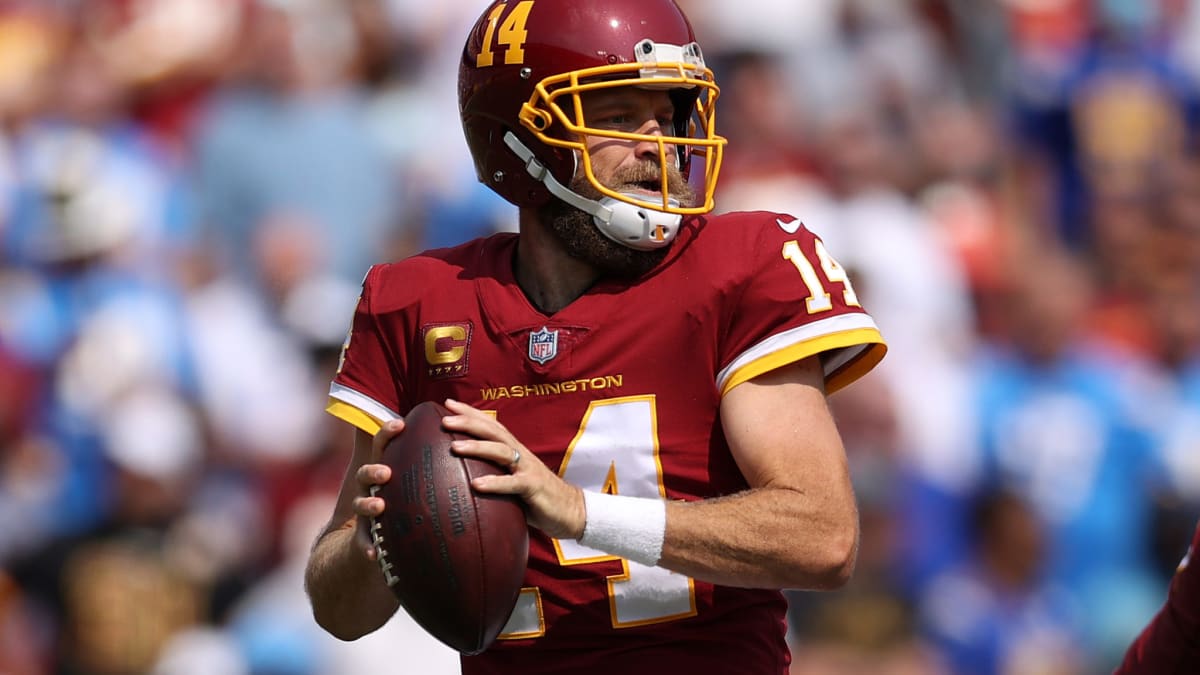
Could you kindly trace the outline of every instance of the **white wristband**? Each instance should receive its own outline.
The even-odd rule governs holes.
[[[655,566],[661,557],[665,533],[666,519],[666,501],[659,499],[639,498],[583,491],[586,511],[586,521],[583,534],[578,540],[581,545],[649,566]]]

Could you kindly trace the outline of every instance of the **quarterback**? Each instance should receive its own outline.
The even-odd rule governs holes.
[[[782,588],[829,589],[844,584],[854,568],[858,537],[857,511],[843,446],[825,397],[861,377],[884,356],[884,341],[844,270],[816,237],[791,215],[763,212],[710,215],[725,142],[713,125],[718,89],[688,21],[672,0],[504,0],[487,7],[465,42],[459,72],[459,113],[480,180],[518,207],[520,230],[374,267],[367,273],[340,367],[331,386],[328,410],[355,428],[356,442],[331,520],[313,547],[305,577],[315,616],[326,631],[351,640],[381,627],[399,607],[375,561],[365,522],[385,508],[369,488],[392,477],[376,460],[388,439],[403,433],[405,412],[427,399],[446,403],[445,427],[474,437],[453,446],[459,454],[487,459],[510,470],[472,484],[478,492],[516,494],[524,501],[531,532],[529,564],[520,598],[499,640],[481,655],[462,658],[464,673],[787,673],[789,662]]]

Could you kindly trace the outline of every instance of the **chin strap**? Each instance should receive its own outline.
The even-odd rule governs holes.
[[[672,241],[678,231],[683,216],[647,208],[606,196],[598,201],[586,198],[571,190],[559,182],[542,162],[537,159],[533,152],[518,139],[510,130],[504,137],[505,144],[525,163],[527,172],[536,180],[545,185],[549,192],[569,205],[593,216],[594,222],[601,233],[615,242],[637,250],[652,250],[664,247]],[[669,199],[671,206],[678,206],[678,201]],[[630,199],[641,199],[636,195],[629,194]]]

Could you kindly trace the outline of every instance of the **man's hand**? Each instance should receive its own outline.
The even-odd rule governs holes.
[[[378,555],[370,530],[371,518],[382,514],[385,508],[384,499],[371,495],[371,486],[387,483],[391,477],[391,468],[378,462],[387,443],[404,431],[404,421],[397,419],[385,423],[371,440],[368,457],[362,459],[363,463],[354,471],[356,494],[352,502],[353,511],[357,519],[356,530],[354,539],[355,545],[370,561],[377,561]]]
[[[447,399],[444,405],[454,414],[443,419],[445,428],[472,436],[472,440],[453,441],[452,448],[456,454],[487,460],[509,469],[510,475],[495,475],[476,478],[471,484],[478,492],[517,495],[526,503],[527,522],[553,538],[576,539],[583,534],[586,516],[581,489],[564,481],[521,443],[496,419],[465,403]]]
[[[389,591],[378,564],[378,556],[370,533],[370,518],[379,515],[384,509],[383,499],[370,496],[370,486],[387,482],[391,477],[389,467],[377,463],[386,444],[405,429],[403,420],[388,421],[374,436],[356,429],[353,453],[347,465],[331,519],[314,544],[305,569],[305,588],[309,595],[315,621],[329,633],[343,640],[353,640],[376,630],[387,622],[399,607],[399,600]]]

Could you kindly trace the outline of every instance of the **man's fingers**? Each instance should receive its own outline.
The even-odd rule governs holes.
[[[353,508],[358,516],[373,517],[382,514],[385,508],[385,504],[383,499],[376,497],[356,497],[353,502]]]
[[[479,412],[470,405],[457,400],[447,398],[444,403],[445,407],[457,414],[462,414],[473,411]]]
[[[472,487],[478,491],[496,494],[523,494],[527,488],[518,477],[511,475],[486,475],[474,478],[471,482]]]
[[[402,419],[394,419],[388,421],[383,424],[378,432],[373,436],[372,443],[372,449],[375,458],[381,456],[384,449],[388,442],[403,431],[405,424]]]
[[[356,474],[356,480],[362,486],[366,486],[377,485],[385,483],[391,478],[391,469],[387,465],[379,464],[365,464],[357,469]]]
[[[362,552],[368,560],[375,561],[379,555],[370,534],[370,526],[369,521],[365,521],[356,528],[355,537],[355,547]]]
[[[515,458],[524,462],[533,455],[523,451],[519,453],[512,447],[506,444],[498,442],[467,439],[461,439],[451,442],[451,449],[455,454],[472,457],[492,462],[499,466],[512,469]]]
[[[470,406],[452,399],[447,399],[446,406],[453,414],[442,418],[443,426],[450,430],[459,431],[478,438],[496,440],[507,443],[515,443],[515,439],[502,424],[492,416]]]

